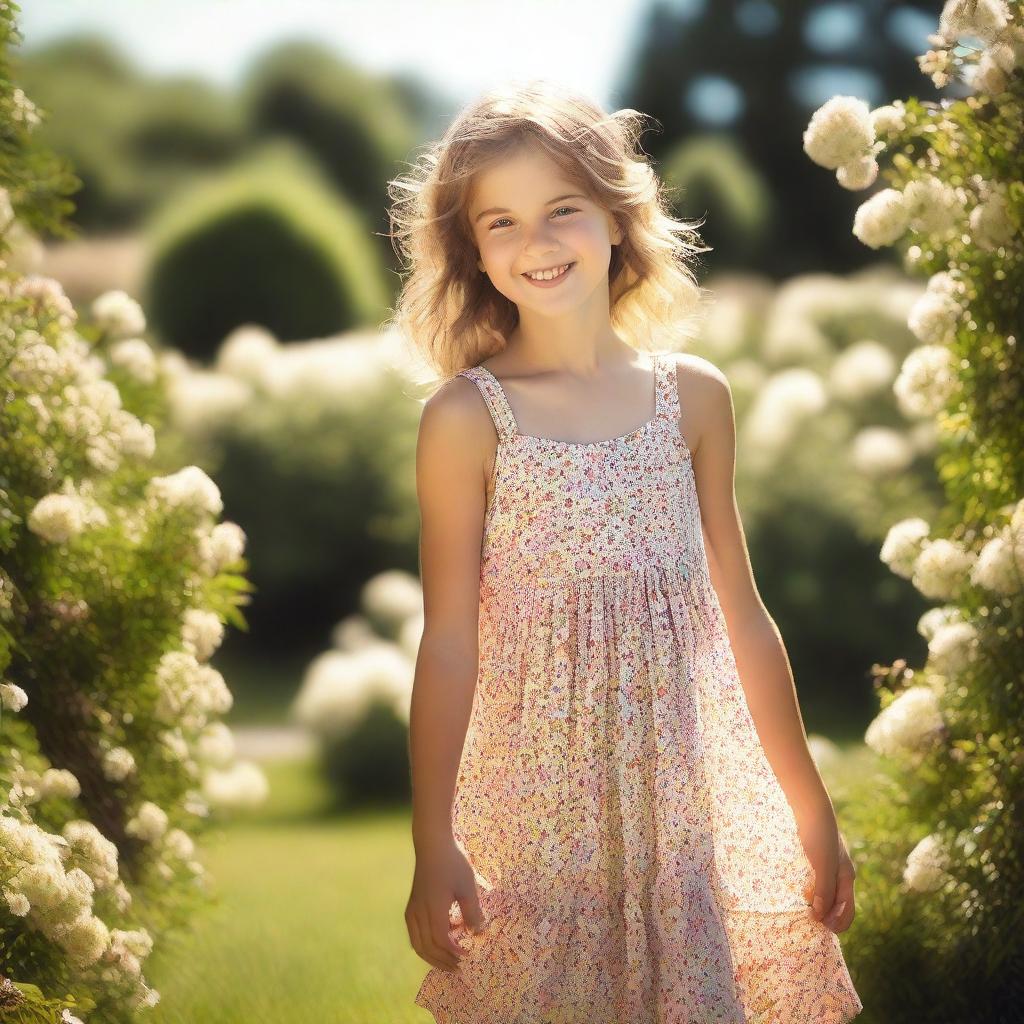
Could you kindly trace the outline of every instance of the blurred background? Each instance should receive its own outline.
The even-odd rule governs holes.
[[[77,307],[118,288],[141,302],[169,389],[180,462],[201,465],[222,490],[225,517],[243,526],[253,586],[247,630],[231,630],[214,659],[236,698],[227,719],[240,750],[264,763],[270,798],[226,828],[209,854],[223,900],[192,936],[157,948],[146,971],[163,996],[151,1019],[163,1021],[423,1020],[410,1000],[426,967],[410,950],[402,916],[413,864],[408,832],[406,718],[420,619],[413,454],[422,399],[401,371],[395,339],[381,329],[401,279],[388,238],[386,183],[478,92],[509,79],[543,76],[581,87],[608,108],[635,107],[659,120],[641,141],[663,178],[678,189],[678,216],[706,217],[703,285],[711,295],[693,350],[725,370],[734,392],[738,431],[737,493],[759,589],[787,644],[808,731],[829,780],[838,806],[875,708],[871,666],[927,652],[916,625],[928,603],[879,559],[879,545],[893,521],[939,507],[932,423],[905,418],[891,389],[903,358],[916,345],[906,315],[925,288],[890,249],[871,251],[849,227],[863,196],[843,189],[801,150],[801,136],[813,111],[838,92],[878,105],[900,96],[936,97],[915,63],[939,14],[933,3],[620,0],[616,3],[518,2],[314,2],[43,0],[24,7],[14,77],[46,115],[38,136],[71,162],[82,183],[69,218],[78,236],[44,241],[33,255],[37,272],[58,279]]]

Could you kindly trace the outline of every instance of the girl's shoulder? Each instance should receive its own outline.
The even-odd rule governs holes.
[[[733,416],[731,391],[727,376],[722,370],[707,358],[689,352],[676,352],[669,355],[675,366],[675,377],[679,400],[680,418],[679,426],[692,452],[696,453],[703,437],[717,429],[727,421],[731,422]]]
[[[710,360],[705,357],[689,352],[673,352],[668,354],[670,359],[675,360],[678,379],[698,382],[703,379],[716,378],[721,382],[725,382],[726,378],[724,372]]]
[[[676,371],[675,376],[679,394],[681,408],[686,408],[694,403],[721,400],[730,390],[728,379],[724,371],[708,359],[693,353],[685,352],[674,352],[669,354],[669,358],[674,362]]]
[[[486,426],[492,421],[477,384],[462,372],[442,382],[424,402],[420,420],[420,435],[440,435],[446,440],[455,441],[479,438],[487,435]]]

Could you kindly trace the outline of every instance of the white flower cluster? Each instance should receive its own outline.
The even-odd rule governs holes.
[[[27,525],[30,530],[49,543],[58,544],[67,543],[89,529],[108,525],[109,518],[106,512],[95,499],[93,482],[88,480],[82,482],[76,487],[73,481],[67,478],[59,491],[44,496],[34,505],[28,516]]]
[[[828,387],[831,394],[849,401],[855,401],[869,397],[892,383],[896,373],[895,359],[890,349],[873,339],[863,339],[848,346],[836,357],[829,371]]]
[[[222,643],[224,636],[224,626],[219,617],[212,611],[195,608],[186,610],[182,630],[182,647],[200,662],[206,662]]]
[[[174,726],[160,732],[159,737],[165,753],[172,760],[182,762],[188,774],[194,774],[193,766],[189,759],[190,752],[189,743],[180,727]]]
[[[1010,216],[1008,201],[1009,192],[1006,183],[975,179],[975,185],[981,197],[979,202],[971,210],[968,221],[973,240],[981,248],[987,251],[992,251],[1011,244],[1016,237],[1016,231]]]
[[[929,642],[929,661],[943,676],[951,676],[963,670],[976,655],[978,643],[978,632],[974,625],[964,620],[947,624],[936,629]]]
[[[219,720],[208,724],[197,739],[195,747],[195,755],[200,762],[217,767],[222,767],[226,765],[234,758],[236,750],[235,738],[229,726]]]
[[[917,339],[925,344],[940,345],[949,344],[954,340],[955,332],[964,310],[964,305],[961,299],[962,285],[956,277],[948,272],[938,272],[930,277],[926,290],[912,307],[907,320],[909,327]]]
[[[111,781],[122,781],[134,773],[137,767],[134,757],[130,751],[122,747],[114,747],[104,752],[102,763],[102,769],[105,777]]]
[[[918,631],[928,642],[929,655],[928,666],[934,684],[944,687],[949,678],[961,672],[977,657],[980,640],[979,632],[974,624],[966,621],[960,608],[954,605],[945,605],[930,609],[922,615],[918,623]]]
[[[940,15],[938,32],[927,37],[933,48],[917,58],[923,74],[929,75],[937,88],[944,88],[957,73],[975,89],[991,94],[1001,93],[1007,88],[1009,77],[1024,64],[1024,29],[1013,21],[1013,13],[1005,0],[947,0]],[[980,49],[970,50],[962,57],[955,47],[960,38],[969,38],[982,42]]]
[[[122,290],[112,290],[101,295],[94,300],[91,306],[92,320],[101,330],[112,338],[122,339],[142,333],[146,327],[146,317],[139,303]]]
[[[117,387],[104,377],[105,365],[75,329],[77,315],[58,282],[44,277],[29,276],[4,284],[5,299],[34,298],[39,304],[32,315],[14,316],[4,343],[0,347],[11,382],[24,393],[25,401],[34,411],[38,428],[44,438],[54,429],[60,430],[64,437],[79,444],[88,463],[99,472],[112,473],[126,458],[144,460],[151,458],[156,448],[153,428],[123,408]],[[47,446],[38,455],[41,466],[53,466],[57,458],[51,447]],[[45,337],[40,332],[43,322],[59,329],[55,337]],[[140,360],[138,346],[146,343],[135,338],[135,360]],[[102,311],[106,295],[97,300]],[[121,320],[139,321],[122,314]]]
[[[13,770],[8,799],[9,805],[20,807],[24,809],[39,801],[51,798],[61,798],[72,799],[80,795],[80,785],[76,777],[67,769],[48,768],[41,772],[19,765]]]
[[[159,373],[159,363],[151,346],[142,338],[128,338],[119,341],[112,345],[109,351],[110,364],[124,368],[132,376],[145,383],[155,383]]]
[[[321,736],[331,738],[345,735],[359,722],[372,701],[381,700],[389,704],[400,718],[407,721],[412,689],[413,663],[395,644],[377,641],[350,651],[329,650],[317,656],[308,666],[292,710],[296,720]]]
[[[864,474],[875,477],[894,474],[906,469],[911,463],[915,455],[913,444],[905,434],[887,427],[871,426],[860,430],[853,439],[851,450],[851,458],[855,467]]]
[[[119,910],[125,911],[132,897],[119,878],[117,848],[88,821],[76,819],[67,822],[60,835],[48,833],[33,822],[0,813],[0,872],[5,880],[1,891],[9,911],[62,950],[74,967],[83,971],[94,969],[104,981],[121,988],[133,1005],[153,1005],[160,997],[142,978],[142,961],[152,949],[152,941],[146,930],[131,931],[111,930],[94,912],[93,898],[96,892],[111,891]]]
[[[1003,183],[972,179],[969,187],[949,184],[932,173],[924,162],[919,160],[920,175],[907,183],[903,190],[885,187],[861,204],[854,216],[853,233],[863,244],[875,249],[894,244],[909,231],[936,242],[967,231],[981,249],[994,250],[1018,240],[1009,212],[1007,189]],[[990,94],[1004,91],[1010,74],[1019,74],[1024,62],[1024,26],[1017,24],[1005,0],[948,0],[941,14],[938,33],[928,37],[936,48],[917,58],[922,71],[940,88],[963,66],[973,68],[972,85]],[[863,100],[849,95],[835,95],[814,112],[803,135],[803,149],[816,164],[835,171],[838,182],[847,189],[861,190],[873,185],[878,175],[877,155],[888,145],[899,140],[906,127],[907,108],[901,100],[871,111]],[[963,35],[983,41],[981,53],[961,57],[955,43]],[[944,131],[949,121],[939,121],[936,128]]]
[[[902,413],[911,418],[934,416],[944,407],[958,388],[957,364],[949,346],[964,312],[960,297],[962,287],[952,273],[940,272],[932,275],[925,291],[912,306],[907,318],[908,326],[922,344],[907,354],[892,388]]]
[[[876,139],[876,129],[867,102],[853,96],[838,95],[831,98],[814,113],[803,136],[803,149],[815,164],[837,172],[837,179],[842,186],[854,190],[866,188],[876,180],[879,168],[875,156],[885,145]]]
[[[149,843],[156,843],[166,832],[169,820],[166,811],[151,801],[143,801],[133,815],[126,823],[125,830],[128,835],[137,837]]]
[[[151,801],[143,801],[136,808],[134,813],[126,824],[126,832],[150,845],[156,855],[153,864],[155,871],[166,881],[172,881],[176,875],[175,863],[183,864],[193,875],[201,875],[206,871],[200,862],[192,859],[195,853],[195,844],[190,835],[181,828],[170,827],[170,820],[166,811]]]
[[[962,542],[941,538],[926,541],[914,565],[911,581],[923,595],[934,599],[948,599],[954,597],[963,584],[974,562],[974,556]]]
[[[946,734],[946,725],[939,706],[938,695],[930,686],[916,685],[903,690],[869,725],[865,733],[865,742],[875,752],[885,756],[900,756],[907,753],[919,753],[931,747]]]
[[[955,596],[960,588],[968,581],[968,573],[974,563],[974,555],[960,542],[941,538],[929,539],[930,527],[924,519],[913,517],[894,524],[889,530],[880,551],[880,558],[898,575],[910,579],[925,596],[937,599],[947,599]]]
[[[828,398],[823,380],[815,371],[804,367],[791,367],[772,374],[759,391],[743,422],[744,446],[752,458],[762,460],[776,453],[792,439],[807,419],[819,413],[826,407]]]
[[[97,890],[113,889],[119,883],[118,864],[118,853],[116,845],[105,837],[91,821],[75,819],[66,823],[62,831],[64,837],[68,844],[68,861],[74,866],[80,867],[92,878]]]
[[[200,515],[213,517],[219,515],[223,507],[220,491],[215,482],[198,466],[190,465],[168,476],[154,477],[148,482],[146,490],[147,496],[154,504],[165,507],[189,509]]]
[[[232,705],[233,699],[222,674],[210,665],[200,663],[195,655],[185,650],[177,650],[164,653],[155,672],[158,696],[154,713],[158,721],[170,726],[180,726],[188,731],[199,732],[206,726],[210,717],[226,713]]]
[[[168,397],[175,425],[195,435],[210,432],[229,422],[237,422],[239,414],[252,406],[261,425],[279,409],[282,415],[294,416],[297,401],[313,413],[361,401],[363,395],[373,392],[392,368],[388,353],[397,343],[392,332],[350,331],[340,336],[282,345],[268,330],[255,324],[238,326],[222,343],[212,369],[199,368],[176,352],[167,352],[160,359],[168,380]]]
[[[204,572],[211,576],[232,566],[242,558],[247,538],[241,527],[232,521],[223,521],[209,528],[199,527],[195,532],[200,563]]]
[[[929,609],[919,619],[917,629],[921,636],[930,641],[940,629],[950,624],[963,621],[963,614],[960,608],[954,605],[946,605]]]
[[[1004,596],[1019,594],[1024,588],[1024,498],[1015,504],[1008,523],[982,546],[971,574],[972,583]]]
[[[962,212],[971,201],[971,194],[964,188],[950,186],[934,175],[926,174],[909,182],[903,190],[890,187],[880,190],[859,206],[854,215],[853,234],[864,244],[874,249],[892,245],[910,230],[928,236],[945,237],[967,224],[962,224]]]
[[[26,95],[21,88],[15,87],[12,91],[11,97],[12,101],[12,116],[14,120],[23,125],[30,131],[42,123],[36,105]]]
[[[23,709],[28,704],[28,698],[26,692],[20,687],[15,684],[6,682],[0,683],[0,708],[17,712]]]
[[[948,873],[950,858],[944,843],[938,835],[932,834],[923,838],[908,855],[903,875],[904,882],[910,889],[921,892],[935,892],[951,877]]]
[[[106,981],[114,982],[119,978],[132,979],[137,985],[129,1000],[135,1010],[155,1006],[160,999],[158,991],[145,985],[141,977],[142,960],[148,957],[153,947],[152,938],[146,930],[140,929],[131,930],[113,929],[110,934],[110,941],[101,961],[103,966],[100,974]]]
[[[902,520],[890,527],[879,556],[898,575],[911,579],[922,593],[932,598],[948,600],[957,596],[966,585],[981,587],[1003,596],[1019,595],[1024,588],[1024,498],[1014,505],[1008,522],[975,553],[959,542],[941,538],[930,539],[928,522],[916,517]],[[917,629],[928,642],[928,667],[939,678],[953,677],[962,672],[978,657],[982,637],[976,624],[966,620],[959,607],[951,604],[931,609],[921,617]]]
[[[411,616],[419,614],[423,607],[422,587],[418,578],[410,573],[400,570],[390,570],[378,573],[363,586],[360,599],[362,607],[371,621],[381,623],[386,630],[396,629]]]
[[[84,443],[86,457],[92,466],[102,472],[113,473],[125,457],[149,459],[155,451],[155,434],[151,425],[143,423],[132,414],[121,408],[120,392],[111,381],[103,379],[90,382],[80,386],[68,385],[62,391],[62,406],[57,415],[57,419],[67,436]]]

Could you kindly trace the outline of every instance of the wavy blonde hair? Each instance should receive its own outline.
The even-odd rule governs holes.
[[[389,322],[442,381],[502,350],[518,320],[518,310],[477,267],[479,255],[467,211],[475,174],[486,165],[526,144],[537,144],[585,194],[612,214],[623,231],[623,241],[613,247],[609,268],[610,323],[634,348],[655,351],[679,348],[680,335],[687,337],[684,321],[697,310],[702,294],[689,263],[711,247],[702,246],[697,227],[704,222],[675,220],[668,211],[665,187],[638,144],[648,116],[628,107],[608,114],[588,97],[543,79],[488,91],[459,112],[443,136],[418,157],[411,173],[388,181],[390,236],[408,271]]]

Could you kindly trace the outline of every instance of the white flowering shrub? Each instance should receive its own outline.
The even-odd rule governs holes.
[[[208,663],[228,622],[245,628],[240,606],[247,602],[243,533],[234,523],[216,522],[223,508],[217,485],[196,465],[168,472],[149,413],[167,406],[158,361],[144,338],[146,319],[139,305],[121,291],[103,294],[81,320],[56,281],[18,273],[10,259],[16,225],[59,227],[60,205],[42,216],[39,202],[52,180],[39,155],[21,162],[12,155],[15,142],[29,149],[36,116],[27,97],[13,97],[5,74],[0,93],[9,145],[0,159],[0,730],[0,1015],[4,1020],[117,1024],[135,1019],[160,999],[145,977],[145,960],[165,930],[187,926],[194,910],[207,896],[195,839],[232,790],[254,791],[251,779],[223,785],[231,750],[221,721],[233,698],[221,674]],[[9,7],[0,7],[6,42],[11,30]],[[22,111],[19,131],[11,131],[11,105]]]
[[[906,418],[892,390],[901,362],[917,343],[907,325],[908,314],[925,289],[900,268],[875,264],[849,275],[804,272],[776,283],[746,275],[720,275],[709,290],[712,295],[692,349],[723,370],[733,391],[740,458],[736,466],[736,486],[751,555],[763,594],[790,643],[794,674],[801,679],[801,701],[809,719],[830,730],[867,717],[874,708],[864,675],[881,650],[897,650],[927,606],[922,597],[916,607],[875,557],[894,511],[934,513],[943,497],[934,473],[934,440],[927,421]]]
[[[874,669],[881,708],[864,738],[882,760],[861,807],[868,911],[849,947],[877,1020],[1011,1020],[1020,1014],[1020,970],[1024,949],[1017,912],[1024,865],[1024,830],[1019,828],[1024,770],[1024,437],[1024,360],[1020,357],[1024,284],[1024,71],[1024,4],[991,0],[948,0],[918,64],[940,89],[956,81],[963,96],[934,103],[903,99],[872,111],[856,97],[836,96],[813,114],[803,140],[809,158],[835,172],[842,187],[863,190],[882,177],[886,183],[857,209],[852,231],[868,247],[900,246],[906,267],[927,276],[927,287],[907,313],[907,326],[919,343],[906,357],[891,387],[905,417],[934,424],[937,470],[944,498],[932,515],[908,514],[892,523],[880,551],[881,561],[933,603],[917,626],[928,647],[924,666],[912,670],[904,660]],[[927,964],[920,986],[905,985],[906,969]],[[888,168],[878,168],[884,153],[892,155]]]
[[[422,591],[418,578],[397,569],[380,573],[365,583],[360,594],[360,611],[339,622],[333,633],[333,647],[314,658],[308,667],[291,710],[292,719],[313,732],[319,742],[319,762],[340,807],[375,802],[405,802],[411,796],[408,754],[408,723],[415,663],[423,626]]]
[[[261,593],[250,619],[253,636],[272,635],[278,648],[316,645],[339,618],[337,608],[353,603],[359,578],[385,566],[415,563],[417,535],[413,469],[418,408],[397,333],[371,328],[345,331],[327,338],[284,343],[263,327],[252,324],[235,327],[223,341],[212,364],[204,367],[174,351],[160,359],[168,380],[170,426],[189,440],[190,452],[202,453],[204,464],[216,466],[216,479],[228,506],[245,508],[253,579]],[[335,593],[339,604],[308,599],[315,593]]]

